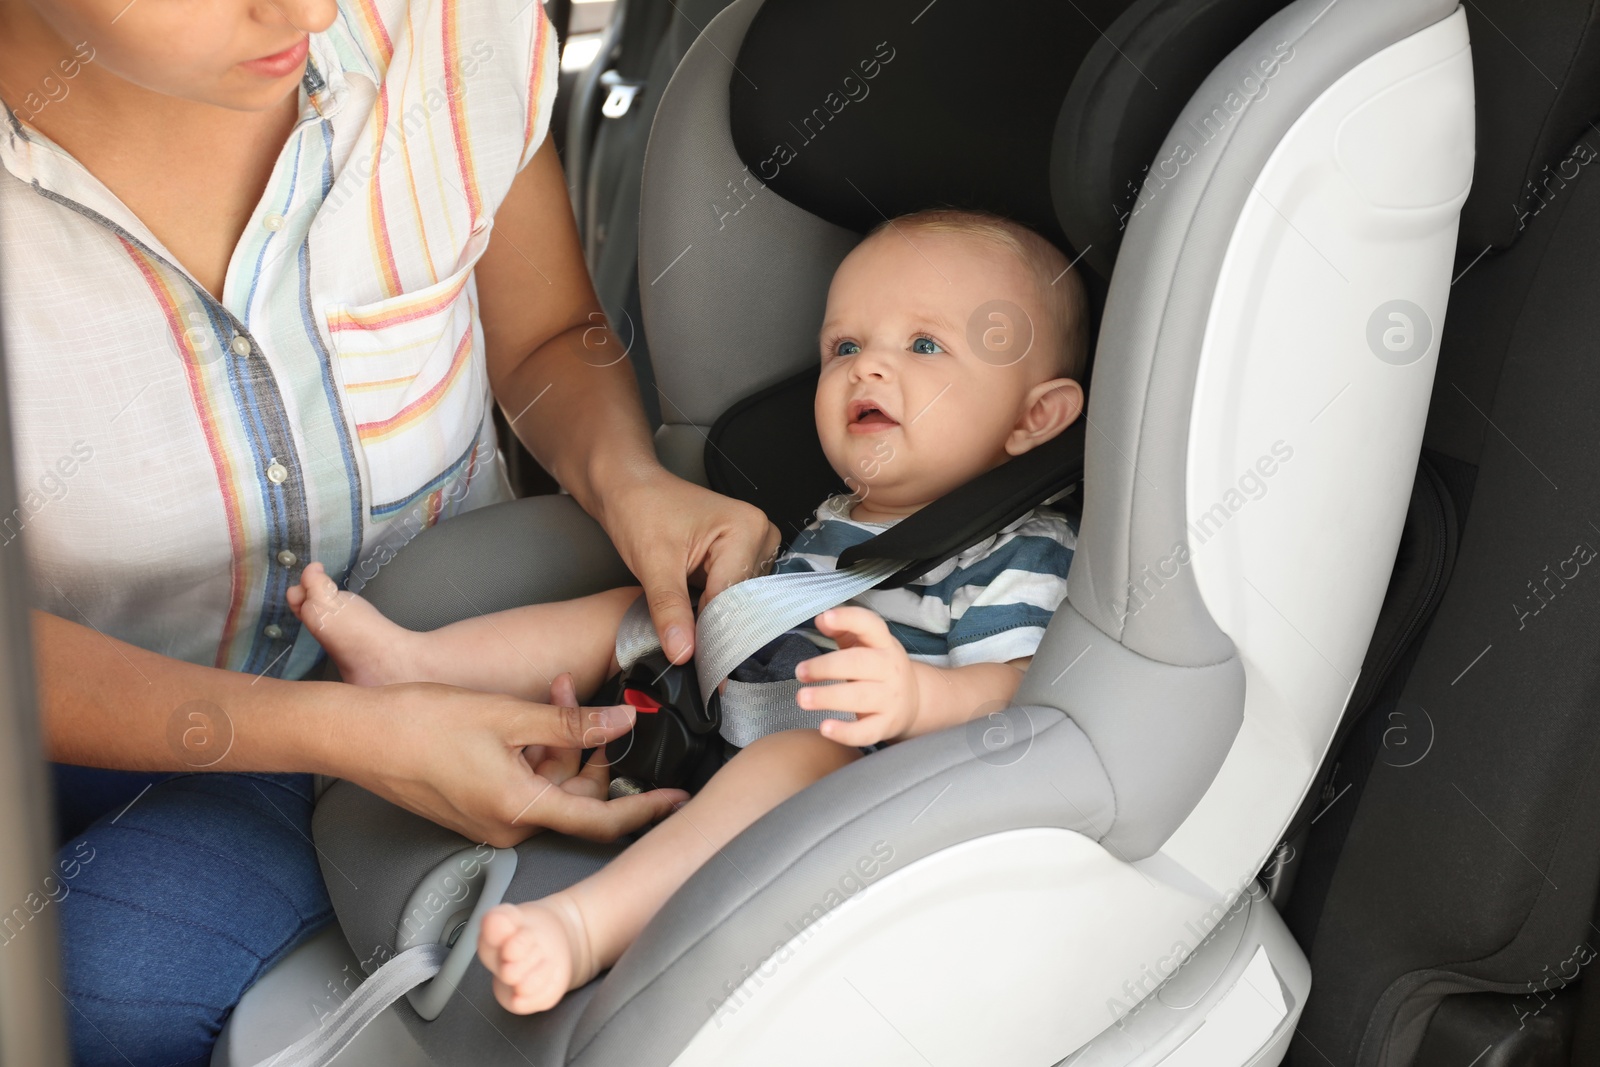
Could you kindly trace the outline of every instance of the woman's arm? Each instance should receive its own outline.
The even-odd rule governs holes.
[[[778,533],[759,510],[669,475],[657,462],[632,368],[617,337],[610,331],[590,283],[559,162],[548,138],[516,180],[498,211],[490,245],[475,270],[492,388],[513,429],[535,458],[604,526],[623,558],[644,587],[664,649],[681,663],[691,652],[694,629],[686,576],[701,575],[708,598],[735,582],[761,572],[778,545]]]
[[[663,816],[686,795],[669,789],[608,802],[563,790],[534,772],[522,755],[525,746],[592,747],[631,729],[632,709],[558,708],[505,696],[428,683],[365,687],[332,682],[288,681],[190,664],[151,652],[35,609],[32,616],[40,713],[47,754],[54,761],[120,769],[309,772],[345,777],[385,798],[476,840],[507,848],[542,826],[597,840],[609,840]]]
[[[223,771],[288,771],[338,774],[348,768],[327,749],[333,726],[356,695],[353,687],[329,682],[294,682],[199,666],[160,655],[36,609],[32,616],[41,718],[48,756],[52,761],[130,770],[175,771],[202,768]]]
[[[497,212],[490,245],[475,269],[491,386],[516,435],[580,505],[595,515],[604,510],[604,489],[619,481],[649,477],[659,472],[633,370],[620,342],[608,328],[584,261],[558,157],[548,138],[515,182]]]

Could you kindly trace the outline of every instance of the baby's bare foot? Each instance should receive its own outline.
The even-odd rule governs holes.
[[[338,666],[341,678],[348,683],[368,686],[427,679],[421,669],[419,635],[386,619],[379,611],[357,594],[340,590],[319,562],[313,562],[303,570],[299,583],[286,592],[291,611],[307,626]]]
[[[597,973],[583,916],[575,901],[563,892],[538,900],[517,905],[501,904],[485,914],[480,932],[477,955],[494,976],[495,996],[504,1008],[516,1014],[529,1014],[554,1007],[568,991],[589,982]]]

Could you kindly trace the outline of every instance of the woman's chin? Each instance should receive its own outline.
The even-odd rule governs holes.
[[[186,86],[163,86],[158,91],[198,103],[236,112],[262,113],[284,105],[285,99],[297,93],[303,68],[297,74],[270,79],[255,75],[236,68],[217,78]]]

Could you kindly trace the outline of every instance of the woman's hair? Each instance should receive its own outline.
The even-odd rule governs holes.
[[[1048,317],[1042,340],[1057,356],[1054,375],[1081,380],[1087,362],[1089,314],[1087,297],[1080,275],[1058,248],[1024,224],[986,211],[932,207],[879,223],[866,235],[869,239],[892,227],[935,233],[961,234],[988,240],[1015,256],[1035,281],[1040,301]]]

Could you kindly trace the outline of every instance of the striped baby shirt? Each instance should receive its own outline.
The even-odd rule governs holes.
[[[296,121],[230,260],[220,300],[208,294],[114,194],[28,121],[44,104],[24,99],[0,119],[0,261],[21,508],[0,518],[0,551],[27,550],[35,587],[34,606],[156,652],[200,664],[289,678],[302,677],[321,651],[288,610],[284,593],[313,558],[354,590],[416,533],[450,515],[513,497],[497,446],[473,268],[487,247],[496,209],[547,133],[558,73],[557,39],[540,3],[518,0],[342,0],[333,26],[311,37]]]
[[[1054,611],[1066,597],[1068,572],[1076,543],[1076,530],[1062,512],[1041,506],[899,589],[872,589],[850,601],[880,615],[914,660],[940,667],[960,667],[975,663],[1004,662],[1034,655]],[[800,533],[774,566],[775,573],[835,570],[840,553],[882,532],[892,524],[860,522],[849,517],[855,498],[839,494],[822,503],[813,522]]]

